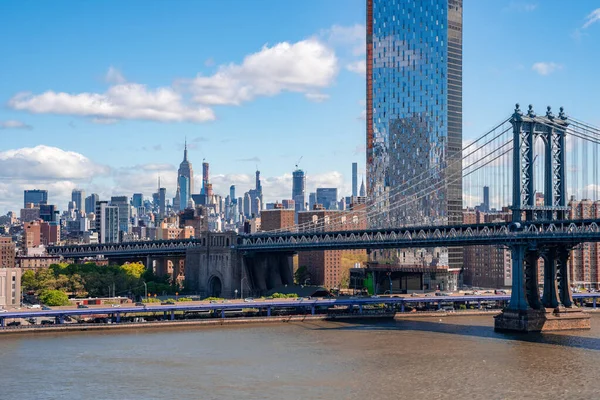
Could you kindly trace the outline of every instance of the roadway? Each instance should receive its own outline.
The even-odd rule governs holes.
[[[397,307],[403,310],[405,305],[421,303],[446,303],[468,303],[478,304],[482,302],[499,301],[507,302],[511,299],[509,295],[491,295],[432,296],[428,297],[421,296],[413,297],[347,297],[308,299],[304,298],[294,299],[282,299],[247,301],[227,301],[215,303],[197,302],[192,305],[190,301],[167,305],[148,303],[143,306],[125,306],[115,307],[93,306],[86,308],[39,310],[29,309],[25,310],[5,311],[0,314],[0,324],[3,326],[6,319],[21,319],[43,317],[54,317],[57,321],[61,321],[66,317],[79,317],[95,315],[114,315],[118,320],[121,315],[131,313],[164,313],[165,316],[170,314],[172,320],[176,311],[198,312],[205,311],[221,312],[221,316],[225,317],[225,311],[254,308],[267,309],[270,316],[270,309],[285,308],[296,308],[303,307],[310,310],[313,315],[317,307],[359,307],[378,304],[384,304]],[[600,293],[579,293],[572,296],[576,300],[587,298],[593,299],[594,308],[596,304],[596,299],[600,297]]]

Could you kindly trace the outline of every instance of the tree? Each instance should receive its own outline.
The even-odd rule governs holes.
[[[311,276],[306,266],[300,266],[296,271],[294,274],[294,281],[296,284],[300,284],[304,285],[307,280],[310,281]]]
[[[67,294],[65,292],[58,290],[44,290],[40,295],[40,301],[44,304],[51,306],[62,306],[70,304]]]
[[[21,280],[21,284],[23,288],[27,291],[36,290],[38,289],[38,281],[37,281],[35,272],[32,270],[26,270],[22,275]]]
[[[143,264],[139,263],[128,263],[123,265],[122,264],[121,268],[127,275],[127,276],[135,279],[139,279],[146,270],[146,268]]]

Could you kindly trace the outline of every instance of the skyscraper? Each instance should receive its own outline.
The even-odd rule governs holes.
[[[356,197],[358,194],[358,180],[357,182],[358,176],[358,163],[354,162],[353,164],[352,162],[352,196]]]
[[[72,200],[75,204],[75,209],[80,211],[81,212],[85,213],[87,209],[86,210],[85,198],[85,194],[84,190],[78,189],[73,189],[72,194]]]
[[[132,201],[132,205],[136,208],[138,208],[143,206],[143,194],[141,193],[134,193],[133,196]]]
[[[100,243],[119,243],[119,208],[116,206],[109,206],[107,201],[97,202],[95,216],[96,214],[96,229],[98,233]]]
[[[178,177],[183,176],[187,178],[189,182],[189,187],[187,192],[188,198],[193,192],[193,171],[192,164],[188,161],[187,140],[184,146],[184,158],[179,167],[178,172]],[[181,204],[181,208],[184,209],[187,205],[187,199],[186,202]],[[178,188],[179,186],[179,178],[178,180]],[[181,187],[180,190],[181,193]]]
[[[321,205],[327,210],[335,210],[338,208],[337,201],[337,188],[316,188],[316,202]]]
[[[111,198],[110,205],[118,208],[118,226],[119,230],[126,233],[130,233],[131,221],[130,223],[131,213],[131,207],[127,196],[112,196]]]
[[[417,1],[367,0],[367,193],[375,202],[377,217],[370,219],[369,224],[378,227],[387,225],[460,223],[462,202],[461,160],[462,136],[462,0]],[[460,266],[462,250],[458,249],[449,256],[450,266]],[[399,187],[406,187],[400,194]],[[442,255],[442,263],[447,262]]]
[[[85,199],[85,204],[86,212],[88,213],[92,213],[96,211],[96,204],[99,200],[99,195],[93,193]]]
[[[43,204],[47,204],[48,198],[48,190],[43,190],[36,189],[34,190],[24,190],[24,208],[28,203],[32,203],[35,206],[39,206]]]
[[[183,210],[186,209],[190,199],[191,193],[191,182],[188,176],[183,175],[179,175],[178,179],[179,205],[179,210]]]
[[[205,162],[203,162],[202,167],[203,174],[202,179],[202,183],[201,194],[206,194],[206,187],[209,182],[209,163]]]
[[[296,212],[304,211],[305,205],[305,184],[306,180],[304,170],[298,169],[293,172],[293,176],[292,199],[295,203],[295,208]]]

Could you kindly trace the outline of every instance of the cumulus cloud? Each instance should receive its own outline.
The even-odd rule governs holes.
[[[329,99],[329,95],[321,93],[306,93],[305,96],[308,100],[315,102],[322,102],[328,99]]]
[[[0,121],[0,129],[28,129],[29,131],[33,127],[21,121],[15,120],[7,120],[3,121]]]
[[[537,62],[532,65],[532,70],[543,76],[545,76],[549,75],[554,72],[562,69],[564,67],[560,64],[559,64],[552,62]]]
[[[350,71],[364,76],[366,73],[366,62],[363,58],[363,60],[360,60],[352,62],[346,65],[346,69]]]
[[[38,114],[45,113],[82,116],[95,118],[97,123],[101,120],[129,119],[148,120],[163,122],[203,122],[215,119],[214,113],[211,109],[203,107],[192,107],[185,105],[181,96],[171,88],[164,87],[153,90],[141,84],[128,83],[111,86],[105,93],[87,93],[74,94],[50,91],[37,95],[29,93],[19,93],[9,100],[9,106],[15,109]]]
[[[120,71],[112,66],[110,66],[105,76],[105,80],[107,83],[114,84],[122,84],[126,82],[125,78]]]
[[[205,105],[239,105],[260,96],[273,96],[283,92],[315,93],[331,84],[336,76],[338,70],[337,59],[333,50],[314,38],[293,43],[283,42],[270,47],[265,45],[259,52],[246,56],[241,64],[230,64],[220,66],[215,74],[210,76],[199,75],[191,81],[180,81],[184,86],[189,85],[195,102]]]
[[[75,152],[63,150],[59,148],[42,145],[31,148],[22,148],[0,152],[0,178],[10,180],[46,180],[50,181],[55,180],[88,180],[95,176],[107,174],[110,170],[108,167],[97,164],[81,154]]]

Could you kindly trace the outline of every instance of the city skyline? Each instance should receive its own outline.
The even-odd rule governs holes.
[[[361,0],[348,7],[333,1],[319,7],[321,12],[315,16],[316,2],[273,4],[264,17],[241,2],[231,2],[257,19],[263,18],[274,23],[247,36],[240,35],[248,27],[236,18],[229,32],[245,39],[235,44],[222,40],[212,45],[202,38],[198,54],[190,55],[185,48],[211,29],[210,20],[189,39],[182,27],[157,43],[158,55],[169,60],[149,69],[140,61],[155,62],[153,33],[145,28],[162,21],[159,2],[144,10],[143,32],[130,32],[125,21],[140,9],[126,5],[120,18],[108,15],[109,6],[79,5],[81,12],[95,12],[117,31],[127,30],[127,44],[111,43],[113,33],[81,28],[89,20],[74,21],[61,14],[61,7],[0,4],[1,32],[15,39],[2,45],[10,61],[0,66],[0,76],[12,77],[0,90],[0,97],[6,106],[0,110],[0,171],[0,214],[19,210],[24,189],[48,189],[50,203],[64,210],[74,188],[100,194],[101,199],[142,192],[147,199],[154,192],[159,174],[170,199],[175,195],[177,172],[186,135],[189,143],[190,161],[198,166],[204,158],[211,163],[213,191],[224,195],[233,183],[241,194],[253,187],[256,165],[261,171],[265,203],[290,197],[294,161],[303,156],[301,167],[306,173],[307,195],[319,187],[337,187],[343,195],[351,193],[351,162],[359,162],[359,182],[364,175],[364,44],[365,2]],[[544,3],[509,1],[485,4],[465,0],[464,71],[464,140],[474,138],[509,113],[514,101],[533,102],[538,108],[567,99],[566,110],[579,118],[599,123],[592,107],[599,83],[578,77],[592,76],[591,47],[600,33],[600,24],[591,2],[579,2],[565,10],[558,0]],[[218,96],[203,100],[205,111],[189,114],[198,104],[170,98],[186,78],[203,89],[215,81],[218,72],[242,85],[251,83],[254,91],[241,98],[238,85],[229,93],[193,93]],[[275,49],[313,65],[311,81],[300,71],[284,71],[271,88],[266,81],[249,81],[252,62],[283,61]],[[186,122],[163,122],[161,118],[141,115],[131,102],[137,96],[161,111],[172,111]],[[102,115],[85,101],[95,95],[124,101],[111,115]],[[183,4],[177,14],[227,13],[228,4]],[[36,20],[55,15],[29,34],[13,24],[27,14]],[[44,49],[30,42],[35,35],[51,39],[70,37],[68,44]],[[310,13],[312,20],[295,29],[285,20],[277,23],[277,16],[288,15],[301,18]],[[99,50],[84,61],[77,56],[77,50],[92,43]],[[48,93],[63,93],[64,109]],[[590,98],[564,96],[571,91],[583,92]],[[134,44],[139,62],[125,53]],[[268,139],[269,147],[286,149],[284,153],[264,151]],[[37,76],[31,73],[43,60],[45,67]],[[179,45],[167,51],[165,46],[177,38]],[[71,38],[79,28],[84,33],[81,38]],[[19,49],[32,45],[32,52],[25,54]],[[288,78],[297,78],[296,85],[289,84]],[[194,180],[194,188],[200,187],[198,178]]]

